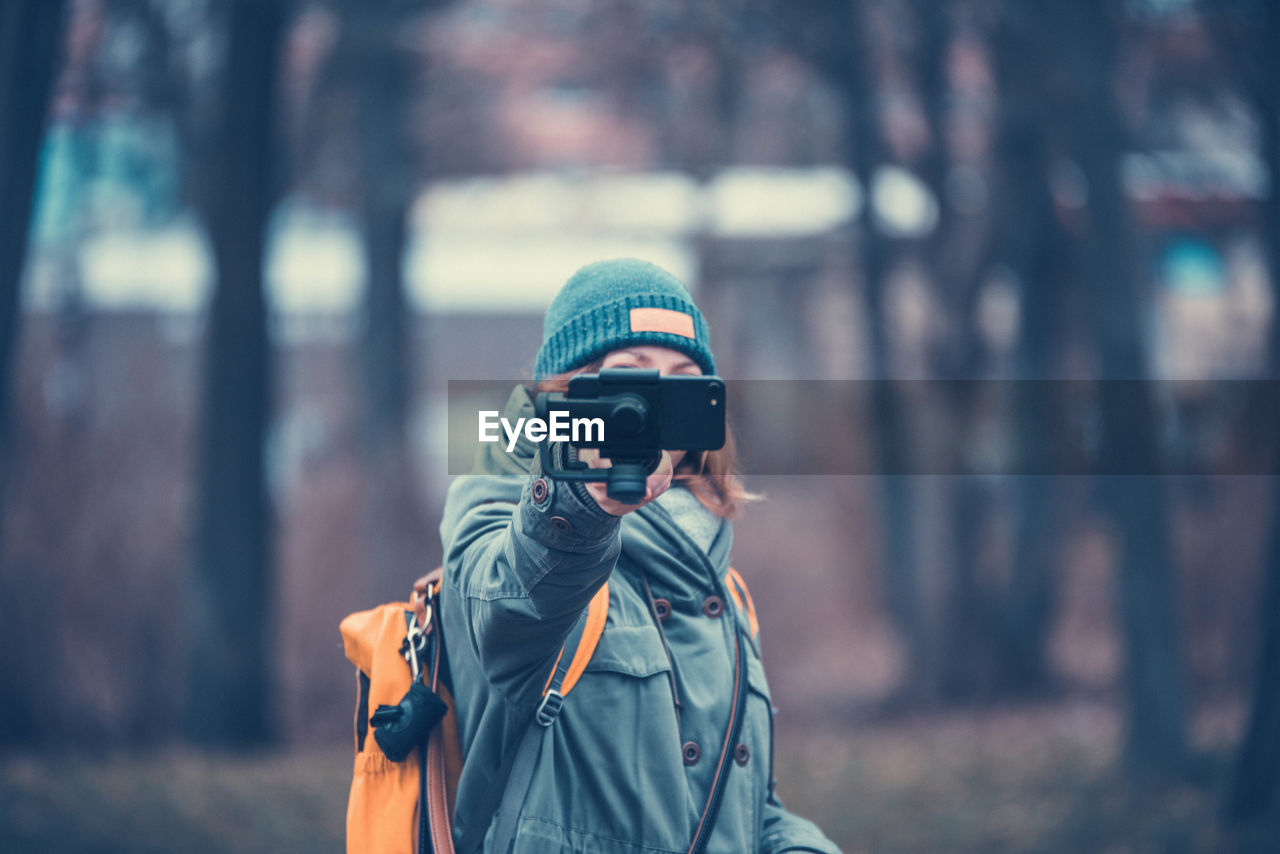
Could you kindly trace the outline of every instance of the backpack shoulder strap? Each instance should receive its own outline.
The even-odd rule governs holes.
[[[478,849],[496,813],[499,822],[494,829],[494,850],[506,854],[513,842],[519,813],[527,796],[545,732],[558,718],[565,696],[572,690],[594,653],[605,626],[608,611],[609,589],[607,581],[595,595],[566,638],[543,690],[541,700],[516,749],[507,754],[508,758],[492,779],[484,802],[471,817],[463,839],[457,847],[458,853],[468,854]]]
[[[738,608],[745,612],[753,639],[759,636],[759,625],[755,605],[744,579],[736,569],[730,567],[725,577],[725,585]]]
[[[609,585],[607,581],[590,601],[584,619],[579,622],[567,637],[543,690],[543,699],[554,689],[563,697],[568,695],[581,676],[593,655],[605,627],[609,605]],[[565,652],[572,647],[573,651],[570,661],[564,663]]]

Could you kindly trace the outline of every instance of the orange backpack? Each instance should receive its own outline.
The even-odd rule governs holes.
[[[357,704],[355,716],[355,761],[347,814],[347,854],[410,854],[414,851],[453,854],[452,817],[462,760],[454,703],[450,691],[439,612],[439,599],[442,571],[439,567],[416,582],[411,602],[393,602],[347,616],[339,625],[347,657],[357,668]],[[399,761],[389,758],[376,738],[368,738],[372,709],[397,707],[417,680],[429,689],[448,707],[442,719],[432,727],[425,741]],[[548,725],[589,662],[604,628],[608,609],[609,590],[607,582],[597,593],[560,653],[543,693],[536,724]],[[571,644],[574,650],[566,663],[564,652]]]

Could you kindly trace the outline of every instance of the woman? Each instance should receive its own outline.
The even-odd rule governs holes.
[[[624,505],[607,497],[604,484],[558,481],[543,476],[534,444],[522,436],[511,454],[502,443],[485,445],[474,475],[457,479],[449,491],[441,531],[446,555],[442,609],[465,763],[457,794],[454,833],[460,851],[484,838],[484,851],[549,852],[839,852],[813,824],[786,811],[774,795],[771,703],[753,632],[755,615],[744,613],[743,590],[730,587],[731,522],[748,495],[732,472],[732,443],[716,453],[665,451],[640,504]],[[662,373],[714,374],[706,322],[679,280],[652,264],[626,259],[589,264],[570,279],[549,307],[535,369],[540,389],[562,388],[572,374],[612,367],[656,368]],[[515,755],[584,609],[607,581],[608,618],[593,655],[552,725],[539,732],[524,775],[527,788],[513,797],[508,782]],[[528,390],[518,385],[503,414],[511,423],[534,412]],[[597,468],[609,463],[586,448],[578,456]]]

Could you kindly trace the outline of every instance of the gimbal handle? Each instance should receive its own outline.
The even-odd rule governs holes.
[[[610,458],[612,465],[607,468],[592,468],[582,461],[571,461],[564,467],[558,466],[552,458],[548,441],[540,444],[540,459],[543,473],[554,480],[588,482],[606,482],[608,497],[624,504],[637,504],[644,499],[647,489],[647,476],[654,471],[661,460],[660,456],[637,459],[625,458]]]

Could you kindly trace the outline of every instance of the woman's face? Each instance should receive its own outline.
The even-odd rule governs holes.
[[[703,372],[700,366],[683,352],[664,347],[652,345],[636,345],[612,351],[605,356],[600,368],[624,368],[657,369],[661,375],[685,375],[700,376]],[[684,450],[669,450],[673,467],[678,466],[685,454]]]

